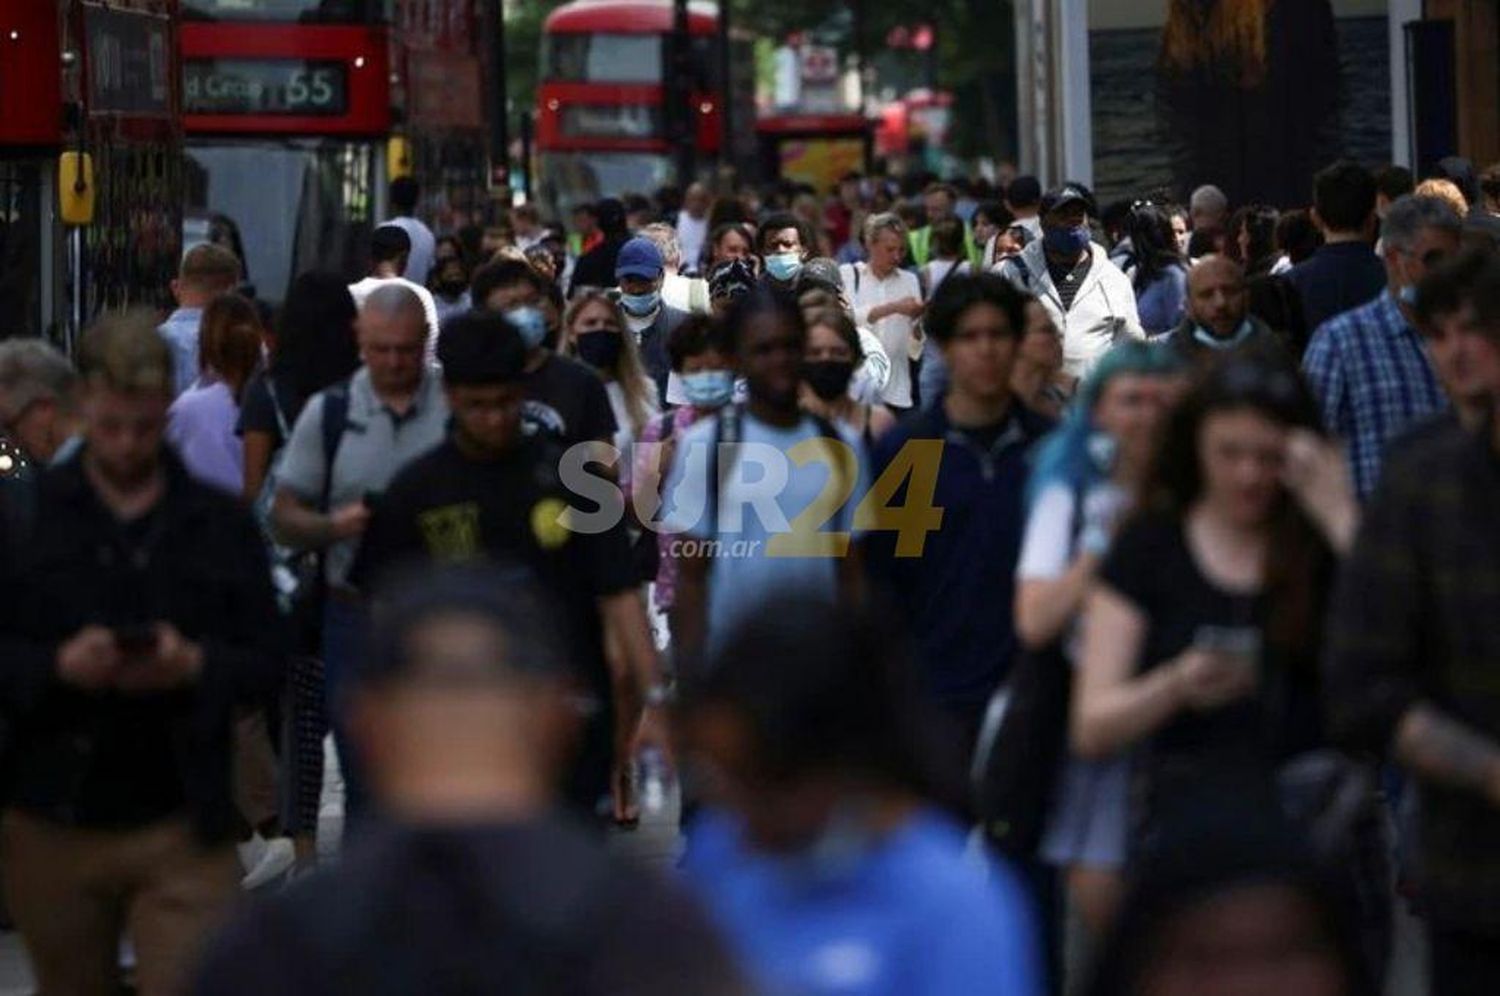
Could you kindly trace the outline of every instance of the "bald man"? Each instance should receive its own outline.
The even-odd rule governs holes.
[[[1280,337],[1260,319],[1249,313],[1249,297],[1245,272],[1239,264],[1225,256],[1213,255],[1204,258],[1188,272],[1186,316],[1178,327],[1157,340],[1164,348],[1173,349],[1188,363],[1203,363],[1226,351],[1250,346],[1282,348]]]
[[[321,644],[328,703],[339,703],[342,686],[356,661],[360,626],[359,597],[346,580],[371,515],[368,498],[382,493],[399,468],[438,446],[444,438],[450,413],[437,371],[424,360],[428,330],[423,302],[403,283],[391,282],[374,290],[365,300],[358,319],[358,340],[363,366],[348,380],[315,395],[305,406],[292,431],[279,473],[271,520],[279,540],[291,548],[323,552],[322,562],[328,594],[323,608]],[[346,782],[346,812],[356,820],[362,815],[365,797],[340,711],[329,714]]]

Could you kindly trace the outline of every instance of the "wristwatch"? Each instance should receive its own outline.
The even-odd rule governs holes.
[[[670,704],[674,697],[674,689],[666,683],[659,682],[647,687],[644,696],[644,704],[648,707],[662,707]]]

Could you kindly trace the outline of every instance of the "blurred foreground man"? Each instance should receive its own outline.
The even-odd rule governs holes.
[[[1476,426],[1466,427],[1460,419],[1427,428],[1419,444],[1393,448],[1345,570],[1330,625],[1331,641],[1325,661],[1335,732],[1352,748],[1388,749],[1416,778],[1420,789],[1422,901],[1430,932],[1432,992],[1452,996],[1500,992],[1500,709],[1500,520],[1500,426],[1494,410],[1495,382],[1491,378],[1490,407]],[[1457,327],[1443,333],[1467,340],[1463,345],[1475,369],[1500,370],[1500,262],[1493,261],[1461,282]]]
[[[605,857],[591,838],[554,816],[551,789],[575,725],[560,630],[541,595],[515,570],[471,564],[428,569],[421,581],[409,578],[377,600],[368,660],[351,703],[354,727],[379,805],[392,819],[330,873],[310,879],[243,917],[222,937],[206,963],[196,992],[202,994],[460,994],[493,993],[655,994],[741,993],[725,951],[690,904],[664,886]]]
[[[174,387],[173,355],[147,316],[108,318],[86,334],[79,352],[83,447],[80,455],[44,472],[37,485],[37,514],[23,537],[0,537],[5,566],[0,586],[0,697],[7,717],[7,804],[1,834],[6,895],[43,993],[114,996],[119,990],[118,952],[123,933],[137,953],[136,991],[146,996],[181,992],[203,937],[238,892],[240,871],[231,840],[237,824],[231,789],[231,734],[235,706],[260,701],[276,687],[281,659],[277,619],[261,538],[250,516],[232,499],[192,480],[163,438]]]

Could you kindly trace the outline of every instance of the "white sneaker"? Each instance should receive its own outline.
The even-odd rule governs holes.
[[[249,891],[257,889],[284,876],[295,865],[296,853],[292,840],[286,836],[267,840],[257,833],[247,842],[237,845],[239,859],[246,872],[241,883],[242,889]]]

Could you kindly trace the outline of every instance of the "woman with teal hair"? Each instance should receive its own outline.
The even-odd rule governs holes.
[[[1017,570],[1016,631],[1026,648],[1034,653],[1059,644],[1064,661],[1074,661],[1073,627],[1120,517],[1134,502],[1136,489],[1148,471],[1180,366],[1171,352],[1143,343],[1127,343],[1113,349],[1097,366],[1059,428],[1041,444],[1028,496],[1028,517]],[[1121,895],[1126,840],[1128,762],[1124,757],[1092,762],[1066,756],[1052,794],[1053,804],[1038,850],[1043,861],[1064,871],[1069,899],[1094,937],[1103,935]]]

